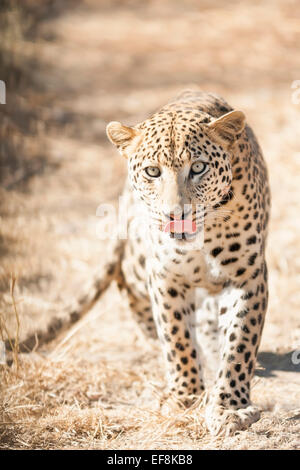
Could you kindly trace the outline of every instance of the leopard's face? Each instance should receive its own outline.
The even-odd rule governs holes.
[[[206,134],[202,127],[194,125],[192,129],[188,132],[178,124],[176,130],[177,142],[173,131],[169,128],[157,129],[157,136],[154,143],[145,137],[134,153],[129,156],[129,178],[133,189],[137,196],[147,208],[153,223],[155,223],[162,231],[171,218],[182,218],[187,217],[197,224],[205,212],[213,211],[227,194],[231,187],[232,177],[230,154],[221,146],[215,142]],[[195,135],[191,132],[194,128],[197,132]],[[172,132],[175,141],[172,143]]]
[[[108,134],[110,138],[118,147],[122,154],[128,158],[129,178],[133,190],[138,199],[142,202],[150,217],[150,225],[168,233],[171,238],[193,238],[202,227],[204,217],[213,211],[224,200],[231,188],[232,176],[230,147],[226,138],[222,139],[215,130],[215,123],[222,119],[214,120],[204,113],[194,112],[182,113],[174,112],[161,112],[134,128],[128,128],[118,123],[111,123],[108,127]],[[176,234],[188,236],[177,237]]]

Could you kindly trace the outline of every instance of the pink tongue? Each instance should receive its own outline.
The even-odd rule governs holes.
[[[164,228],[164,232],[183,233],[195,233],[196,231],[196,223],[190,220],[172,220],[166,224]]]

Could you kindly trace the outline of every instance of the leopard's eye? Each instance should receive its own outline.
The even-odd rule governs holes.
[[[191,176],[196,175],[200,175],[207,171],[208,166],[207,163],[201,161],[197,161],[192,164],[190,172]]]
[[[145,168],[145,171],[148,176],[155,178],[159,177],[161,174],[161,172],[159,168],[157,167],[150,167],[150,166]]]

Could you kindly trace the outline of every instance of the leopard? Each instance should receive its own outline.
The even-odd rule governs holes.
[[[124,125],[117,121],[110,122],[106,129],[108,138],[122,156],[127,160],[128,174],[123,193],[126,208],[128,212],[128,237],[111,241],[109,259],[87,282],[86,292],[42,331],[24,341],[23,346],[28,349],[37,336],[41,344],[83,317],[114,280],[125,294],[131,313],[143,335],[160,343],[166,374],[166,404],[174,403],[185,409],[206,393],[204,363],[206,357],[214,372],[213,384],[208,393],[205,410],[205,424],[212,435],[231,435],[248,427],[260,419],[261,411],[250,399],[251,387],[268,304],[268,277],[265,253],[270,209],[270,193],[267,169],[260,146],[242,111],[236,110],[217,94],[191,89],[182,92],[142,122],[134,126]]]

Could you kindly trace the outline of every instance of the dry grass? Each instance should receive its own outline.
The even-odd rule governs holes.
[[[118,1],[110,2],[87,0],[78,6],[55,12],[47,20],[47,10],[40,16],[34,40],[20,38],[23,56],[34,58],[36,64],[34,75],[43,86],[17,93],[29,116],[34,111],[34,127],[26,132],[19,121],[15,121],[17,102],[14,109],[5,108],[7,126],[17,122],[17,128],[12,135],[19,145],[11,145],[11,133],[4,135],[14,163],[6,157],[3,187],[0,196],[1,205],[0,286],[1,291],[0,312],[10,336],[16,335],[16,310],[20,320],[20,339],[47,320],[73,296],[81,282],[103,258],[106,246],[96,238],[96,209],[99,203],[116,200],[125,176],[125,164],[105,140],[104,131],[107,120],[118,119],[130,124],[143,118],[183,88],[194,83],[204,89],[218,92],[235,106],[245,111],[261,142],[269,167],[273,196],[273,204],[268,251],[270,274],[270,305],[261,348],[260,365],[254,380],[253,399],[263,410],[263,418],[249,429],[233,437],[220,440],[208,435],[204,426],[202,405],[170,419],[162,417],[157,407],[164,390],[164,376],[159,345],[145,343],[140,337],[123,300],[113,287],[80,324],[53,343],[28,355],[22,355],[9,367],[1,364],[0,448],[193,449],[221,448],[262,449],[299,448],[300,388],[300,369],[291,362],[291,351],[300,348],[300,321],[299,196],[300,174],[299,123],[300,106],[292,103],[291,81],[299,79],[299,56],[300,22],[297,2],[280,0],[260,2],[182,1]],[[13,300],[10,288],[12,276],[17,276]]]

